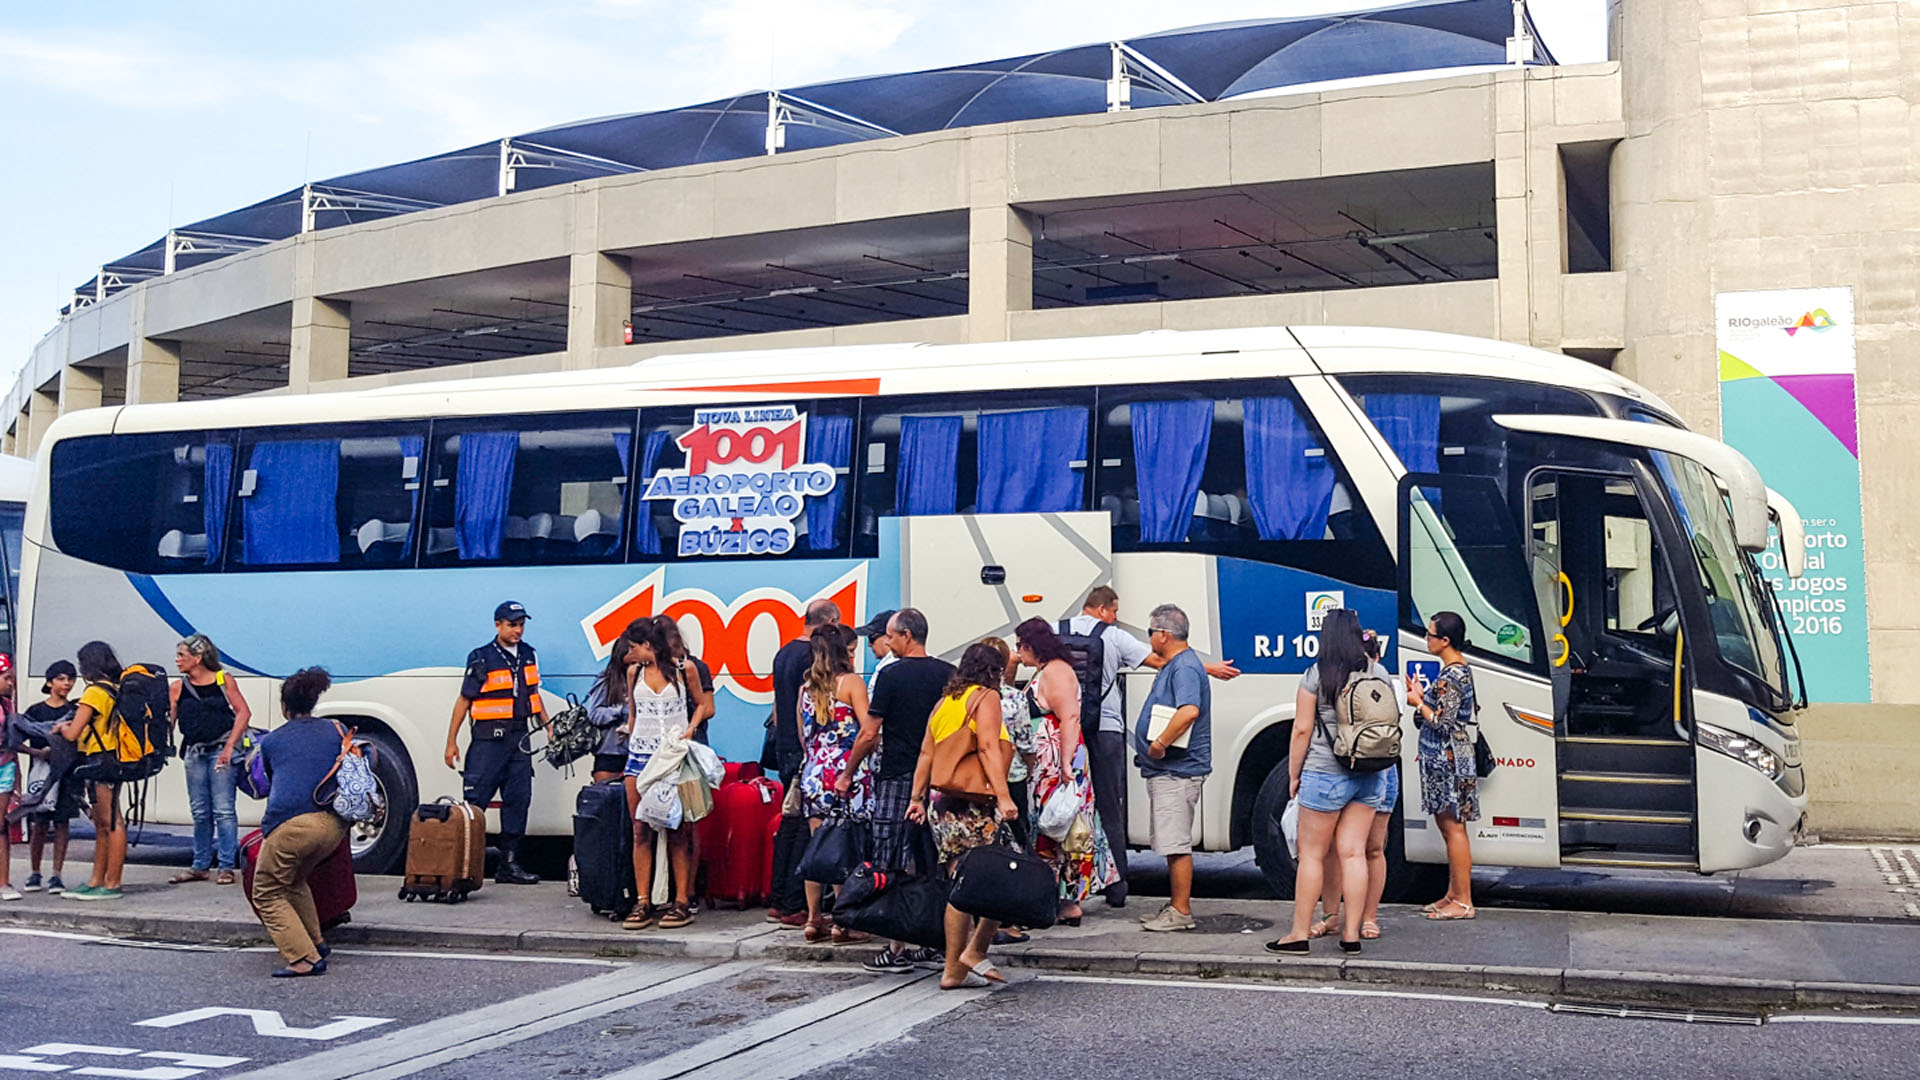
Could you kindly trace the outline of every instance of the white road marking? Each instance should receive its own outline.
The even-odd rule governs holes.
[[[1465,995],[1339,987],[1303,986],[1210,980],[1199,981],[1056,974],[1039,974],[1036,981],[1107,985],[1142,986],[1216,990],[1233,990],[1271,993],[1384,998],[1481,1004],[1541,1010],[1547,1009],[1548,1003],[1534,1000]]]
[[[187,1080],[208,1070],[228,1067],[246,1062],[250,1058],[169,1051],[142,1051],[138,1048],[66,1043],[43,1043],[25,1049],[18,1054],[0,1054],[0,1069],[33,1072],[70,1072],[74,1075],[107,1077],[122,1080]],[[123,1059],[138,1057],[177,1062],[172,1066],[161,1065],[138,1068],[91,1066],[47,1062],[44,1058],[74,1055]]]
[[[602,1080],[672,1080],[679,1077],[718,1080],[750,1076],[758,1080],[784,1080],[804,1076],[897,1039],[911,1029],[991,992],[986,990],[942,991],[933,972],[906,979],[880,982],[830,995],[807,1005],[790,1009],[638,1066],[610,1075]]]
[[[422,950],[338,947],[333,950],[333,955],[348,956],[369,956],[472,961],[486,961],[507,963],[624,968],[630,966],[631,961],[617,961],[598,958],[480,953]],[[239,950],[254,953],[278,953],[275,946],[253,946]]]
[[[1844,1015],[1790,1014],[1769,1017],[1767,1023],[1818,1023],[1852,1025],[1915,1026],[1920,1026],[1920,1017],[1903,1016]]]
[[[134,1027],[171,1028],[224,1016],[240,1016],[250,1019],[255,1036],[317,1041],[330,1041],[361,1031],[393,1022],[392,1018],[345,1015],[332,1017],[333,1022],[313,1027],[294,1027],[289,1025],[278,1010],[214,1006],[208,1006],[135,1022]]]
[[[13,927],[0,927],[0,934],[37,937],[96,944],[177,951],[222,952],[238,951],[236,947],[136,940],[84,933]]]
[[[749,962],[629,964],[613,972],[443,1018],[437,1018],[360,1043],[335,1048],[244,1074],[260,1080],[391,1080],[542,1035],[549,1032],[744,973],[755,966]]]

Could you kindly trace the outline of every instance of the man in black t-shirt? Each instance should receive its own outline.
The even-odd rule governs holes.
[[[927,654],[928,623],[923,613],[911,607],[896,611],[889,623],[888,647],[895,660],[877,675],[867,711],[880,722],[877,740],[865,731],[856,739],[843,775],[850,777],[878,742],[879,762],[874,774],[872,827],[874,864],[901,868],[905,858],[905,813],[911,798],[913,779],[928,721],[956,670],[951,664]],[[936,949],[907,950],[899,942],[865,964],[869,971],[907,973],[915,969],[915,962],[940,956]]]
[[[807,605],[801,635],[780,647],[772,664],[774,699],[771,736],[781,781],[789,788],[798,783],[805,749],[800,734],[799,703],[800,691],[811,662],[810,633],[819,626],[838,623],[841,616],[836,603],[820,598]],[[805,925],[807,908],[804,885],[795,872],[809,835],[807,819],[803,816],[784,817],[775,838],[773,857],[773,891],[769,901],[769,919],[787,926]]]

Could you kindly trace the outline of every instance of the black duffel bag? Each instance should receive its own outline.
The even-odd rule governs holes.
[[[1035,855],[1015,849],[1007,842],[1005,828],[998,830],[999,842],[977,847],[963,853],[956,862],[948,902],[958,910],[980,918],[1031,929],[1051,928],[1058,916],[1060,897],[1058,880],[1051,865]]]
[[[912,832],[907,844],[912,870],[894,870],[864,861],[841,885],[835,899],[833,915],[836,924],[887,939],[945,951],[944,921],[948,887],[940,868],[930,832],[923,826],[907,825]]]
[[[828,818],[813,832],[798,866],[798,874],[804,880],[827,885],[837,885],[846,880],[870,855],[872,843],[870,823],[837,815]]]

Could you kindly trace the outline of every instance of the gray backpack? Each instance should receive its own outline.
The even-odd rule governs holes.
[[[1399,702],[1390,683],[1367,669],[1351,672],[1335,699],[1335,726],[1331,733],[1321,728],[1337,760],[1351,772],[1372,772],[1386,769],[1400,762],[1402,729]]]

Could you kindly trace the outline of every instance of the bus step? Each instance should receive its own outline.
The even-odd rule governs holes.
[[[1571,772],[1628,773],[1691,777],[1693,765],[1693,745],[1676,739],[1627,736],[1567,736],[1558,740],[1560,769]]]
[[[1693,819],[1690,813],[1569,807],[1561,810],[1559,832],[1563,852],[1579,849],[1603,849],[1609,852],[1619,850],[1691,856],[1695,853]]]
[[[1695,804],[1692,777],[1633,772],[1597,771],[1565,771],[1559,777],[1560,804],[1564,807],[1627,814],[1691,814]]]
[[[1560,861],[1563,867],[1582,867],[1698,870],[1697,860],[1691,855],[1684,855],[1648,852],[1613,851],[1607,852],[1594,852],[1562,854]]]

